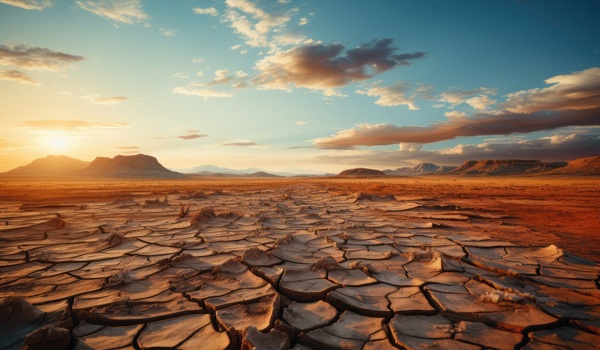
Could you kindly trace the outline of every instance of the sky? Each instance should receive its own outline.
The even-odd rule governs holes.
[[[555,162],[600,154],[600,30],[597,19],[600,1],[400,0],[361,1],[355,0],[299,1],[293,0],[0,0],[0,172],[48,155],[65,155],[83,160],[141,153],[154,156],[169,169],[184,170],[207,164],[236,169],[255,167],[271,170],[304,173],[338,172],[355,166],[389,170],[428,161],[440,165],[457,165],[467,160],[498,159],[536,159]]]

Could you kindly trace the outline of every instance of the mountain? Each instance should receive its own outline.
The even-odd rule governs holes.
[[[547,163],[536,160],[483,160],[479,161],[467,161],[457,168],[447,173],[453,175],[520,175],[535,174],[545,172],[565,166],[567,162],[557,162]]]
[[[382,171],[387,175],[404,176],[414,176],[432,174],[441,174],[455,169],[457,167],[447,166],[440,166],[430,163],[421,163],[413,167],[405,167],[394,169],[387,169]]]
[[[255,167],[243,169],[235,169],[210,165],[202,165],[191,168],[181,169],[179,170],[185,174],[202,175],[208,176],[206,175],[214,174],[215,176],[228,175],[246,175],[263,172],[273,175],[291,177],[301,175],[313,175],[317,174],[322,175],[322,174],[309,169],[292,168],[288,168],[283,171],[271,171],[260,168],[255,168]]]
[[[59,177],[71,176],[77,173],[82,169],[88,166],[89,162],[84,161],[66,156],[58,155],[59,156],[50,155],[46,157],[37,159],[26,165],[18,167],[4,173],[4,175],[17,176],[36,176],[40,177],[47,176],[61,176]]]
[[[590,157],[577,159],[570,161],[565,166],[549,171],[543,174],[558,174],[581,175],[600,175],[600,156]]]
[[[156,158],[148,155],[139,154],[130,156],[117,155],[113,158],[103,157],[98,157],[85,168],[80,171],[80,174],[86,176],[116,178],[186,178],[186,175],[169,170],[160,164]]]
[[[263,178],[268,178],[281,177],[280,175],[276,175],[262,171],[255,172],[246,174],[244,173],[239,174],[235,173],[218,173],[206,171],[202,171],[194,174],[189,174],[189,176],[208,177],[213,177],[236,178],[246,177]]]
[[[379,177],[383,176],[383,177],[387,176],[385,173],[379,170],[372,169],[366,168],[352,168],[354,169],[349,169],[345,170],[338,174],[338,176],[343,177]]]

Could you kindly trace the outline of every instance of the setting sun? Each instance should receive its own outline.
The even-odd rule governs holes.
[[[50,135],[42,140],[42,145],[50,151],[57,153],[63,152],[68,150],[70,145],[70,140],[66,137],[62,135]]]

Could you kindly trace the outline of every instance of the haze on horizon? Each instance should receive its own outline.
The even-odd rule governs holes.
[[[307,170],[333,173],[351,167],[395,168],[424,162],[453,166],[467,160],[519,158],[558,161],[597,155],[600,148],[600,38],[597,26],[598,1],[397,1],[376,4],[353,0],[307,1],[207,0],[159,1],[129,0],[0,0],[0,173],[49,154],[60,154],[89,161],[98,156],[144,153],[158,158],[165,167],[177,170],[207,164],[237,169],[255,167],[278,171]]]

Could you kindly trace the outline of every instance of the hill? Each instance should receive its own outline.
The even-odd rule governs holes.
[[[570,161],[565,166],[549,171],[543,174],[559,174],[582,175],[600,175],[600,156],[590,157],[577,159]]]
[[[565,166],[567,162],[557,162],[547,163],[536,160],[493,160],[467,161],[454,170],[448,172],[448,174],[457,175],[522,175],[535,174],[545,172]]]
[[[130,156],[117,155],[113,158],[103,157],[98,157],[85,168],[80,171],[80,174],[86,176],[114,178],[186,178],[186,175],[169,170],[159,163],[156,158],[148,155],[139,154]]]
[[[26,165],[18,167],[2,174],[4,175],[17,176],[34,176],[39,177],[50,176],[48,177],[58,176],[62,177],[71,176],[78,173],[82,169],[89,165],[89,162],[61,155],[56,156],[54,155],[50,155],[44,158],[39,158]]]
[[[338,174],[338,176],[343,177],[376,177],[387,176],[385,173],[379,170],[366,168],[352,168],[354,169],[349,169],[345,170]]]
[[[456,169],[456,167],[450,166],[440,166],[430,163],[421,163],[413,167],[405,167],[394,169],[387,169],[382,171],[387,175],[406,176],[414,176],[432,174],[442,174],[452,170]]]

